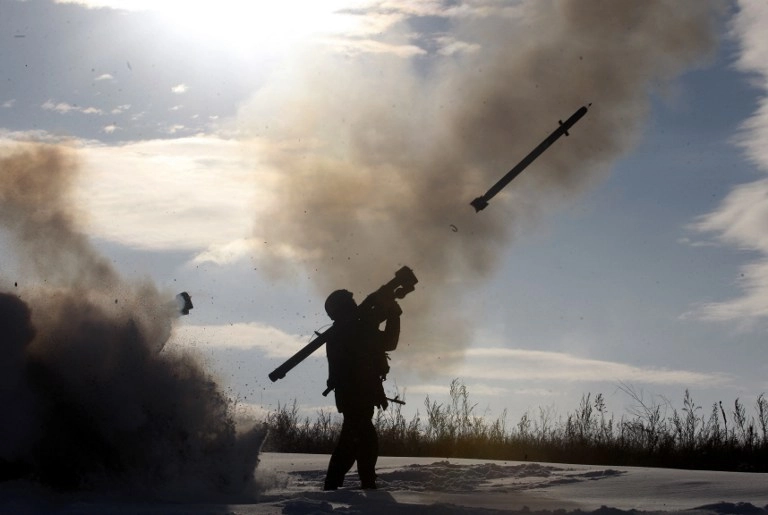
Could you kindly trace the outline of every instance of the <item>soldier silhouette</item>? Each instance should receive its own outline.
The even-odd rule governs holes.
[[[330,294],[325,303],[326,312],[333,321],[326,347],[329,370],[328,387],[335,389],[336,407],[343,416],[343,423],[339,440],[330,460],[324,484],[324,490],[335,490],[343,485],[345,475],[356,461],[362,489],[376,489],[375,467],[378,456],[378,438],[372,419],[375,406],[385,410],[388,405],[382,383],[389,370],[387,352],[395,350],[399,341],[401,308],[393,298],[387,299],[382,296],[376,306],[377,316],[373,317],[360,312],[351,292],[344,290],[337,290]],[[379,329],[381,319],[385,320],[384,331]]]

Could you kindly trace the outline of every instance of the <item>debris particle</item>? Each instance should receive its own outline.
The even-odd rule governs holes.
[[[176,298],[180,307],[180,313],[183,315],[188,315],[190,310],[193,309],[193,304],[192,304],[190,295],[185,291],[177,295]]]

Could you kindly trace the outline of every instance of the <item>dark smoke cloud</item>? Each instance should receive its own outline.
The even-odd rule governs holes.
[[[239,434],[233,422],[231,404],[216,383],[190,355],[162,351],[178,309],[172,295],[161,294],[152,283],[125,282],[75,227],[78,217],[69,196],[77,171],[75,155],[62,147],[28,144],[0,150],[0,224],[20,263],[19,294],[0,293],[0,405],[0,478],[29,477],[58,488],[122,488],[163,496],[201,496],[243,490],[248,485],[256,466],[264,432],[258,427]]]
[[[452,5],[443,12],[446,31],[429,41],[446,41],[465,52],[444,51],[409,59],[384,55],[306,56],[257,96],[241,115],[256,135],[272,143],[266,161],[279,174],[274,201],[259,218],[258,238],[264,241],[265,260],[277,274],[298,263],[315,281],[321,294],[343,286],[363,295],[388,279],[400,264],[410,265],[421,280],[417,291],[405,300],[404,349],[396,354],[423,370],[439,362],[433,357],[468,346],[472,330],[459,313],[466,310],[469,291],[497,271],[502,253],[518,233],[605,174],[618,156],[630,149],[647,115],[651,92],[664,90],[670,79],[708,55],[714,47],[720,1],[538,0],[522,3],[511,18],[489,4],[473,15],[471,3]],[[592,101],[593,107],[568,138],[561,139],[483,211],[476,215],[468,202],[482,193],[576,109]],[[387,42],[413,42],[413,25],[403,21],[387,34]],[[398,2],[388,2],[384,14],[391,17]],[[423,360],[413,359],[418,351],[427,357]]]

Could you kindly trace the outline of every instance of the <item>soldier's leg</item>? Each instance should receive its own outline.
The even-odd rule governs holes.
[[[358,443],[357,432],[355,417],[351,416],[345,414],[339,439],[330,459],[328,468],[324,484],[324,490],[334,490],[342,486],[346,473],[350,470],[356,459]]]
[[[376,479],[375,468],[378,456],[378,439],[376,431],[372,421],[372,412],[369,416],[358,419],[358,432],[360,440],[357,451],[357,462],[358,472],[361,482],[361,487],[365,489],[376,489]]]

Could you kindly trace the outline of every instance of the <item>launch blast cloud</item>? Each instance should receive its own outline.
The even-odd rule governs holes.
[[[75,153],[61,146],[18,144],[0,149],[0,227],[4,241],[18,262],[18,277],[12,286],[7,276],[2,279],[5,292],[0,292],[0,407],[0,479],[28,477],[58,488],[128,488],[135,495],[141,493],[164,496],[216,495],[226,491],[240,492],[250,484],[264,432],[257,427],[238,434],[232,418],[231,404],[212,377],[189,355],[162,350],[179,310],[173,295],[160,292],[150,281],[132,283],[123,279],[77,229],[78,215],[70,193],[78,168]]]
[[[643,126],[652,93],[662,91],[678,74],[708,57],[716,44],[716,25],[723,8],[719,1],[537,0],[504,7],[491,3],[432,3],[413,13],[409,2],[392,2],[349,11],[382,31],[378,36],[360,34],[333,41],[332,49],[314,47],[280,72],[241,110],[241,123],[268,145],[261,155],[278,175],[273,202],[258,215],[257,236],[270,269],[277,274],[303,269],[316,283],[320,295],[342,287],[356,292],[358,300],[385,280],[402,264],[412,267],[420,280],[418,290],[404,302],[403,344],[394,357],[423,371],[454,362],[434,357],[466,348],[472,337],[470,318],[473,288],[495,276],[504,252],[519,232],[531,228],[543,212],[555,209],[607,173],[615,160],[630,149]],[[554,124],[590,101],[593,107],[571,135],[555,144],[483,212],[476,214],[469,204],[551,132]],[[417,46],[419,52],[397,50]]]

